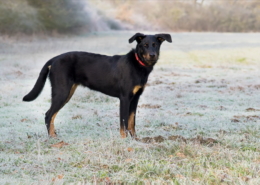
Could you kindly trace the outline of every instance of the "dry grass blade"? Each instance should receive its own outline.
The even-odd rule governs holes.
[[[69,145],[69,144],[63,141],[56,143],[51,145],[51,147],[60,148],[64,146]]]

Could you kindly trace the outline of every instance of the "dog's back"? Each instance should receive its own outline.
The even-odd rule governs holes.
[[[119,72],[120,74],[118,63],[122,56],[117,55],[115,56],[109,56],[84,52],[70,52],[61,55],[55,58],[55,62],[51,65],[50,76],[51,83],[56,83],[54,82],[60,83],[62,79],[66,78],[66,79],[71,81],[75,84],[82,85],[94,90],[99,91],[106,94],[111,96],[118,97],[119,95],[119,89],[116,84],[118,84],[119,78]]]

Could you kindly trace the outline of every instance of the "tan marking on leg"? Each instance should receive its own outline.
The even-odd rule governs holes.
[[[70,91],[69,95],[65,103],[66,103],[70,100],[76,89],[78,85],[77,84],[73,84]]]
[[[132,92],[134,93],[132,94],[136,94],[139,90],[140,88],[141,90],[142,86],[138,85],[136,86],[135,86]]]
[[[120,128],[120,132],[121,138],[126,138],[127,137],[127,133],[126,130]]]
[[[56,112],[52,117],[51,119],[49,131],[49,135],[52,137],[56,137],[56,135],[54,125],[54,120],[58,112]]]
[[[132,112],[129,117],[128,122],[128,129],[130,132],[132,137],[135,137],[135,114],[136,113]]]
[[[48,66],[49,70],[51,69],[51,65]]]
[[[52,137],[56,137],[56,135],[54,127],[54,120],[58,112],[56,112],[52,117],[51,119],[49,131],[49,135]],[[72,88],[71,89],[68,97],[66,101],[62,107],[70,100],[76,89],[78,85],[77,84],[73,84]]]

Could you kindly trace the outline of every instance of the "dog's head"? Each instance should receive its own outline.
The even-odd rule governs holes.
[[[162,42],[166,40],[167,41],[171,43],[172,42],[170,34],[161,34],[149,35],[145,35],[141,33],[137,33],[129,39],[129,43],[132,43],[133,41],[137,41],[136,52],[141,61],[147,66],[153,66],[157,61],[159,57],[160,45],[161,47]]]

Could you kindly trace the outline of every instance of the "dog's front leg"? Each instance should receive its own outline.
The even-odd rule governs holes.
[[[132,137],[134,140],[137,136],[136,137],[135,126],[136,111],[140,95],[140,93],[139,93],[135,95],[132,100],[130,104],[129,114],[128,125],[128,130],[129,130]]]
[[[129,111],[130,103],[129,99],[124,97],[125,98],[120,98],[120,130],[121,138],[126,138],[127,136],[127,132],[129,115]]]

